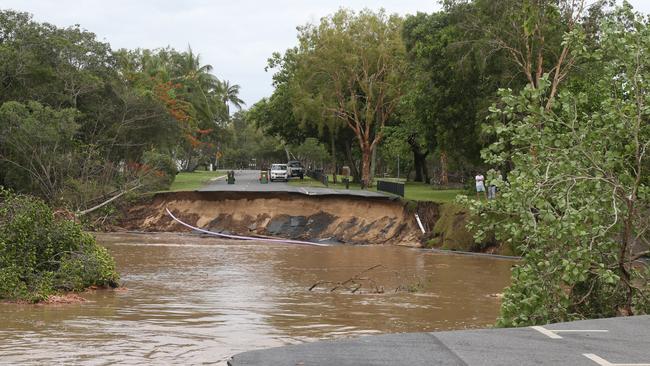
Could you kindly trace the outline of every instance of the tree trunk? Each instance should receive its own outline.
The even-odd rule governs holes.
[[[354,181],[359,182],[361,181],[361,176],[357,165],[352,155],[352,140],[345,145],[346,149],[346,157],[348,161]]]
[[[426,183],[430,183],[430,178],[429,173],[426,162],[426,155],[428,154],[428,150],[422,157],[421,165],[422,173],[424,178],[423,182]]]
[[[441,173],[441,184],[443,185],[447,185],[448,183],[448,159],[446,151],[442,150],[440,153]]]
[[[376,156],[377,148],[374,148],[372,151],[371,155],[371,159],[370,178],[370,182],[371,182],[375,179],[377,168],[377,160]]]
[[[422,180],[421,161],[419,158],[418,154],[414,151],[413,150],[414,162],[415,176],[414,181],[417,182],[421,182]]]
[[[362,162],[361,181],[361,185],[362,189],[366,189],[366,188],[370,187],[371,181],[371,162],[372,152],[368,143],[362,145]]]
[[[336,155],[335,140],[335,136],[334,132],[330,130],[331,145],[331,149],[333,173],[333,183],[336,184],[337,182],[337,162]]]
[[[183,171],[187,172],[191,172],[194,170],[192,166],[193,148],[190,146],[186,152],[186,160],[183,169]]]
[[[419,151],[413,151],[414,157],[415,181],[420,182],[427,183],[429,179],[428,174],[428,170],[426,166],[426,157],[429,152],[427,151],[423,153]]]
[[[426,167],[426,156],[428,155],[429,151],[422,152],[419,143],[415,140],[415,136],[413,135],[408,138],[407,142],[410,143],[409,144],[413,153],[414,164],[415,174],[415,181],[428,183],[428,171]]]

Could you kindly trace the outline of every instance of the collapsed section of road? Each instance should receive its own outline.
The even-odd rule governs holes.
[[[119,226],[129,230],[186,232],[198,228],[218,234],[252,237],[259,236],[271,236],[295,241],[364,244],[395,244],[419,246],[421,233],[414,218],[412,210],[406,202],[380,197],[367,197],[332,195],[311,196],[292,192],[174,192],[157,194],[150,200],[129,208]]]

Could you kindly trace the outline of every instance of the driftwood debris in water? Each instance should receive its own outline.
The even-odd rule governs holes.
[[[346,292],[352,294],[362,293],[379,294],[386,293],[385,286],[379,284],[372,278],[367,275],[371,271],[385,266],[379,264],[368,268],[343,281],[332,281],[322,280],[315,283],[308,290],[313,291],[319,288],[329,293],[336,292]],[[405,280],[400,273],[394,271],[394,275],[399,285],[394,289],[393,293],[402,292],[419,292],[425,287],[425,281],[416,277],[416,282],[409,282],[401,283]]]
[[[334,292],[342,290],[346,290],[353,294],[359,292],[364,286],[370,289],[369,293],[385,293],[383,286],[379,286],[372,278],[367,277],[363,277],[363,275],[377,268],[383,267],[383,264],[378,264],[365,269],[344,281],[339,282],[331,281],[319,281],[313,284],[308,291],[312,291],[320,286],[328,285],[333,287],[329,288],[329,292]]]

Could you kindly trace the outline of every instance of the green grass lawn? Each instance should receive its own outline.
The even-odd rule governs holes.
[[[443,203],[454,202],[457,195],[466,193],[462,190],[440,189],[435,189],[429,184],[418,182],[407,182],[405,188],[405,198],[410,200],[423,201],[431,201]]]
[[[224,175],[226,175],[226,171],[196,171],[194,172],[181,172],[176,175],[175,179],[170,188],[169,191],[192,191],[200,188],[207,184],[210,179]]]
[[[462,190],[447,190],[435,189],[429,184],[418,182],[406,182],[405,191],[405,199],[411,200],[441,202],[439,203],[453,202],[458,194],[466,193]],[[289,182],[290,185],[298,186],[317,187],[325,187],[322,183],[305,176],[304,180],[292,179]],[[345,185],[341,182],[341,176],[338,176],[339,182],[336,184],[331,183],[332,177],[330,174],[329,179],[329,188],[338,189],[345,189]],[[360,185],[357,183],[350,183],[350,189],[360,189]],[[376,186],[372,186],[369,190],[376,191]],[[391,180],[396,181],[396,179],[385,178],[384,180]],[[400,181],[404,181],[402,178]]]

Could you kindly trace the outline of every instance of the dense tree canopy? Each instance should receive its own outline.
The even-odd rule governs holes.
[[[367,185],[371,178],[371,157],[383,136],[383,128],[393,115],[402,94],[402,81],[405,75],[406,67],[404,48],[401,38],[401,18],[387,15],[382,11],[375,13],[367,10],[357,13],[342,9],[330,16],[322,18],[319,25],[310,24],[299,28],[299,45],[288,52],[281,66],[280,76],[289,78],[288,84],[291,89],[293,106],[310,114],[334,136],[339,124],[343,124],[355,134],[362,157],[361,169],[362,182]]]
[[[78,27],[61,28],[33,21],[29,14],[11,11],[0,11],[0,184],[18,191],[38,194],[49,202],[66,205],[78,211],[96,200],[104,199],[122,191],[141,188],[155,176],[166,176],[161,181],[170,183],[174,174],[168,167],[177,165],[183,170],[194,170],[198,164],[212,163],[229,117],[229,104],[239,108],[244,103],[238,97],[239,86],[218,80],[211,72],[213,67],[202,63],[199,56],[190,49],[182,53],[172,49],[113,51],[108,44],[98,41],[94,34]]]
[[[491,127],[499,138],[483,152],[487,163],[499,166],[510,160],[514,167],[505,180],[496,173],[490,179],[502,190],[499,199],[488,202],[473,201],[472,205],[481,218],[479,235],[492,230],[500,240],[509,241],[523,256],[523,263],[513,271],[513,285],[507,290],[502,307],[500,323],[509,327],[586,318],[645,313],[649,312],[647,270],[634,264],[650,245],[648,213],[650,209],[649,168],[650,130],[647,93],[650,76],[650,24],[646,17],[633,13],[627,5],[603,20],[601,33],[595,48],[591,49],[578,44],[574,56],[590,66],[592,83],[583,82],[559,88],[553,104],[548,108],[553,82],[548,75],[519,93],[502,90],[502,107],[493,107],[494,123]]]
[[[401,125],[411,131],[407,141],[413,150],[417,175],[419,165],[426,165],[426,160],[418,161],[418,150],[425,150],[436,153],[440,161],[438,178],[442,184],[447,184],[447,174],[450,163],[457,169],[480,164],[480,152],[481,144],[480,127],[485,115],[485,109],[492,102],[498,87],[506,83],[518,87],[518,83],[512,79],[503,64],[500,55],[496,54],[487,59],[482,58],[482,54],[477,49],[463,42],[468,35],[463,26],[471,17],[473,7],[464,4],[448,7],[447,11],[431,14],[420,13],[406,19],[404,27],[404,39],[411,63],[412,74],[409,92],[403,99],[403,110],[401,114],[405,122]]]

